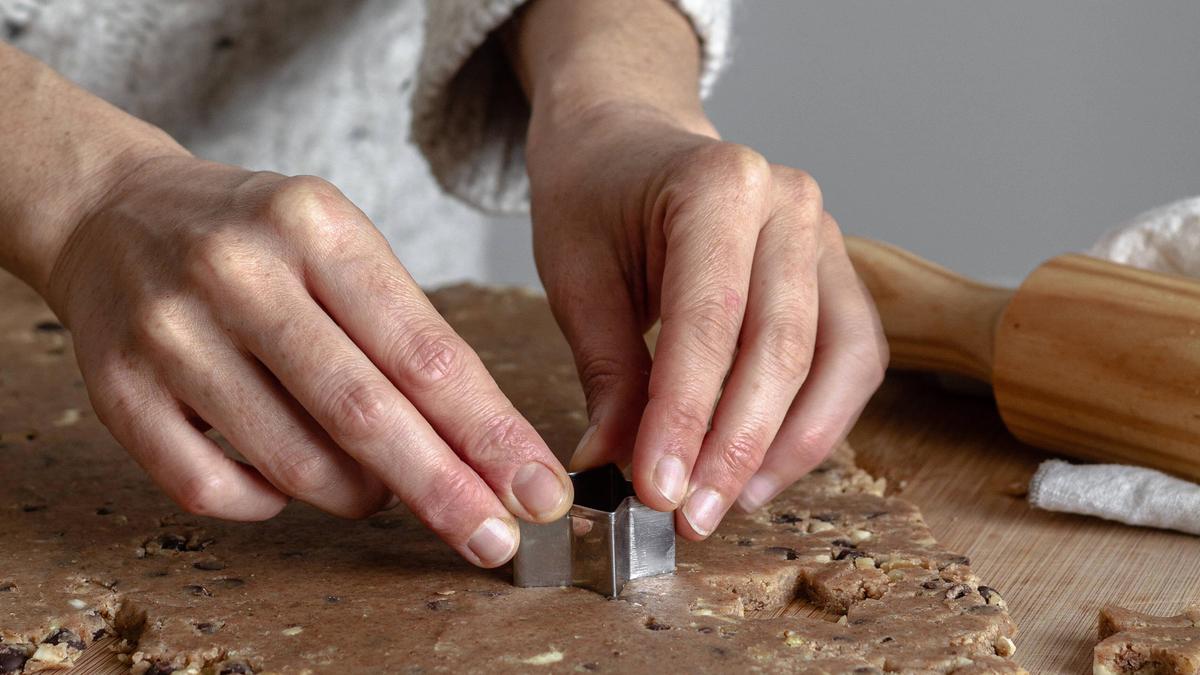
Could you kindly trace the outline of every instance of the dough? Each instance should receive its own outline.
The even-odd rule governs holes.
[[[134,673],[351,672],[585,672],[724,671],[823,673],[1016,673],[1013,624],[1000,593],[979,582],[965,557],[938,546],[913,504],[884,495],[884,484],[856,467],[847,447],[758,514],[731,515],[708,543],[679,542],[677,574],[631,582],[617,601],[580,589],[517,589],[504,571],[481,571],[461,561],[400,508],[359,522],[342,521],[297,503],[264,524],[227,523],[182,514],[164,498],[89,413],[63,414],[89,409],[62,335],[54,328],[44,307],[7,278],[0,280],[0,328],[0,542],[0,673],[68,665],[96,637],[113,631],[125,639]],[[498,291],[462,286],[436,292],[434,303],[479,352],[506,392],[561,456],[571,451],[587,420],[570,355],[541,297],[518,291]]]
[[[1098,675],[1113,675],[1131,673],[1142,675],[1194,675],[1200,672],[1200,605],[1174,617],[1157,617],[1117,607],[1101,608],[1099,619],[1099,636],[1101,641],[1094,649],[1093,674]]]

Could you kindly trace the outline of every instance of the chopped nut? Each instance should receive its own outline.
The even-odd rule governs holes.
[[[870,532],[862,529],[855,529],[850,532],[850,539],[854,542],[858,543],[869,539],[874,535]]]
[[[841,615],[838,619],[836,623],[843,626],[848,624],[848,619],[847,615]]]
[[[874,558],[866,556],[855,558],[853,562],[854,566],[859,569],[875,569],[876,566]]]
[[[960,583],[952,586],[946,591],[945,595],[946,599],[959,599],[970,593],[970,587],[965,584]]]
[[[1016,649],[1014,642],[1009,638],[1005,636],[998,636],[994,643],[994,649],[996,654],[1003,657],[1007,657],[1011,656],[1015,653]]]
[[[41,643],[37,648],[33,655],[29,658],[29,662],[34,662],[51,665],[60,664],[69,661],[68,645],[64,644],[57,644]]]
[[[998,592],[994,589],[990,587],[981,585],[978,588],[979,593],[988,605],[993,605],[1006,608],[1007,604]]]
[[[286,636],[293,636],[298,635],[303,632],[303,628],[300,626],[294,626],[284,629],[281,633]]]
[[[74,609],[81,610],[87,607],[87,603],[83,600],[76,598],[68,600],[68,604]]]
[[[821,520],[813,520],[808,523],[807,531],[810,533],[816,533],[835,529],[835,526],[829,522]]]

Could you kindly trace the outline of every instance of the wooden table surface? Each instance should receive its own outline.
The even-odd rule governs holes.
[[[850,436],[863,468],[888,478],[890,490],[919,505],[936,536],[951,548],[967,553],[978,576],[1003,594],[1019,627],[1017,660],[1032,673],[1088,673],[1098,607],[1110,603],[1157,614],[1173,614],[1200,600],[1200,538],[1031,509],[1022,497],[1014,496],[1013,484],[1024,484],[1046,454],[1018,443],[1004,430],[990,398],[951,393],[926,376],[892,372]],[[99,649],[92,649],[75,671],[93,674],[123,672]],[[11,311],[28,292],[0,271],[0,311]],[[798,603],[787,612],[810,611]]]

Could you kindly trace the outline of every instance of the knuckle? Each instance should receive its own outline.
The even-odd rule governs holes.
[[[702,437],[708,428],[711,416],[709,407],[700,404],[693,399],[685,398],[672,402],[669,406],[665,422],[668,432],[674,435],[686,437]]]
[[[812,202],[818,204],[822,203],[822,192],[819,184],[813,176],[807,172],[802,170],[788,167],[781,167],[777,169],[781,176],[783,184],[788,195],[794,201]]]
[[[336,439],[343,443],[351,445],[377,439],[385,434],[388,420],[387,394],[382,385],[360,380],[354,380],[333,388],[333,392],[328,399],[325,418],[330,426],[326,429]]]
[[[283,491],[293,496],[310,495],[321,492],[335,481],[330,463],[326,458],[318,454],[308,453],[298,454],[287,458],[275,469],[275,477]]]
[[[723,471],[723,475],[740,478],[748,477],[758,469],[767,445],[756,435],[747,431],[740,431],[729,438],[720,450],[719,458]]]
[[[517,462],[533,454],[536,447],[535,433],[523,419],[514,413],[500,413],[491,417],[480,426],[474,437],[468,441],[467,451],[474,460],[481,461],[498,461]]]
[[[771,320],[763,330],[760,338],[768,369],[778,377],[790,382],[804,379],[808,374],[812,359],[813,345],[813,334],[800,319],[789,317]]]
[[[731,348],[736,342],[740,332],[742,317],[742,304],[739,293],[728,288],[718,297],[708,297],[697,302],[682,318],[686,321],[690,335],[688,341],[699,354],[709,362],[722,363],[728,360],[731,355]]]
[[[478,486],[465,471],[447,471],[436,479],[428,489],[408,505],[429,528],[440,535],[465,540],[471,534],[467,520],[474,517],[475,506],[478,502]]]
[[[808,426],[800,432],[794,443],[787,449],[793,460],[793,464],[799,467],[811,467],[821,462],[831,451],[839,439],[840,429],[832,420],[822,420]]]
[[[348,243],[357,230],[354,211],[340,190],[326,180],[313,176],[302,176],[287,177],[278,182],[266,200],[266,220],[279,230],[286,232],[296,232],[307,241],[320,247],[324,250],[335,250]]]
[[[762,155],[749,147],[734,143],[723,142],[707,145],[699,150],[698,165],[716,173],[720,178],[723,187],[736,194],[742,195],[760,192],[765,188],[771,178],[771,166]]]
[[[137,346],[148,351],[161,360],[171,360],[179,357],[181,353],[189,351],[193,343],[195,328],[181,298],[167,296],[141,302],[131,315],[130,328],[134,342]]]
[[[590,398],[615,394],[619,391],[626,380],[625,375],[628,366],[616,359],[605,357],[594,357],[585,361],[580,368],[580,377],[582,388]]]
[[[230,490],[227,481],[217,474],[205,473],[190,478],[179,487],[176,498],[177,503],[187,512],[195,515],[208,516],[218,516],[222,513],[230,498]]]
[[[459,378],[465,367],[467,346],[456,336],[441,327],[417,329],[409,335],[407,341],[401,349],[398,361],[400,372],[405,375],[411,385],[422,388],[432,387],[446,381],[453,381]]]

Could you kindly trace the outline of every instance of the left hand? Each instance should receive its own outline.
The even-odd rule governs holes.
[[[818,184],[805,172],[769,163],[750,148],[720,141],[706,120],[684,122],[651,107],[611,103],[542,125],[535,113],[529,136],[528,161],[532,185],[535,256],[552,308],[571,345],[587,397],[590,425],[571,464],[573,469],[632,459],[635,488],[643,502],[661,511],[681,507],[676,529],[691,540],[708,537],[735,501],[746,510],[756,509],[818,464],[845,435],[882,379],[888,356],[878,317],[848,258],[837,223],[824,211]],[[660,316],[662,323],[653,363],[642,335]]]

